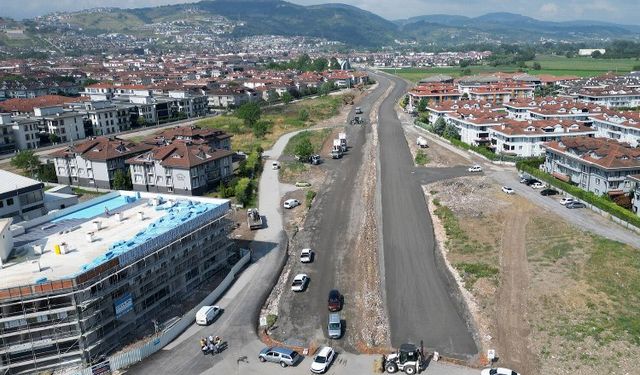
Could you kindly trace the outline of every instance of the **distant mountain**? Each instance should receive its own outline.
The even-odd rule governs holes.
[[[221,16],[236,23],[231,36],[275,35],[320,37],[343,42],[353,47],[376,47],[393,44],[395,39],[410,40],[446,46],[465,43],[498,41],[508,43],[535,42],[544,39],[575,41],[587,41],[613,39],[640,39],[640,26],[620,25],[596,21],[577,21],[557,22],[543,21],[514,13],[490,13],[474,18],[452,15],[424,15],[402,20],[390,21],[357,7],[341,4],[326,4],[307,6],[293,4],[283,0],[208,0],[191,3],[132,9],[106,8],[70,13],[64,18],[64,22],[80,27],[88,33],[116,32],[146,35],[143,26],[153,23],[179,21],[192,21],[198,17]]]
[[[466,41],[476,41],[484,38],[501,40],[507,42],[537,41],[541,38],[548,38],[571,40],[580,40],[610,38],[620,38],[625,39],[638,38],[640,34],[640,27],[593,21],[575,21],[559,22],[543,21],[517,14],[503,12],[486,14],[475,18],[447,15],[439,15],[419,16],[404,20],[398,20],[394,22],[400,26],[400,31],[419,39],[427,40],[433,37],[433,33],[439,33],[438,26],[442,29],[448,29],[454,39],[459,33],[461,38],[472,39]]]

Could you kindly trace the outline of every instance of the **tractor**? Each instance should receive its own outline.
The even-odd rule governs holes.
[[[399,350],[384,357],[384,369],[389,373],[394,373],[398,371],[401,371],[407,374],[412,375],[420,372],[425,369],[424,357],[420,349],[415,344],[402,344],[399,349]]]

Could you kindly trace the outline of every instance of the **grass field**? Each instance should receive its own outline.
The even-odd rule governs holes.
[[[242,151],[250,151],[254,146],[259,146],[266,150],[270,148],[281,135],[292,131],[309,127],[320,121],[327,119],[337,114],[342,106],[342,95],[336,95],[304,100],[292,104],[263,109],[262,120],[268,121],[270,125],[268,133],[262,138],[256,138],[252,132],[244,125],[243,121],[231,115],[226,115],[202,120],[196,123],[200,126],[221,129],[233,135],[232,142],[232,149]],[[306,120],[302,120],[300,114],[304,110],[308,115]]]
[[[535,62],[540,63],[542,70],[524,69],[527,73],[534,75],[539,74],[548,74],[558,76],[565,76],[570,75],[582,77],[597,76],[612,71],[612,72],[623,73],[630,72],[635,65],[640,65],[640,61],[636,59],[595,59],[588,57],[580,57],[568,58],[564,56],[538,55],[535,60],[526,63],[528,67],[532,67]],[[437,74],[446,74],[455,77],[460,77],[464,68],[458,67],[435,67],[428,68],[387,69],[388,72],[398,75],[413,82],[416,82],[426,77]],[[477,66],[469,66],[472,75],[497,72],[515,72],[520,69],[514,65],[493,67],[486,65],[479,65]]]

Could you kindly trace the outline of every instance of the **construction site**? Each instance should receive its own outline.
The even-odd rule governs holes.
[[[164,309],[189,297],[205,282],[224,275],[238,258],[238,250],[228,236],[232,224],[227,217],[230,207],[229,200],[126,192],[113,192],[33,220],[12,225],[8,220],[4,221],[0,249],[0,374],[29,373],[73,365],[90,365],[139,337],[141,328],[156,327]]]

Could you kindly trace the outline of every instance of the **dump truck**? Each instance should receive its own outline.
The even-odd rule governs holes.
[[[338,134],[340,135],[339,136],[340,144],[342,152],[346,152],[347,150],[347,138],[346,133],[342,132]]]
[[[257,208],[252,208],[247,211],[247,219],[248,225],[251,231],[252,230],[261,229],[263,225],[263,220]]]
[[[427,141],[424,137],[420,136],[417,139],[416,143],[420,148],[424,148],[428,147]]]
[[[341,158],[343,153],[341,145],[341,140],[339,139],[334,139],[333,141],[333,145],[331,153],[331,157],[334,159],[336,159]]]

